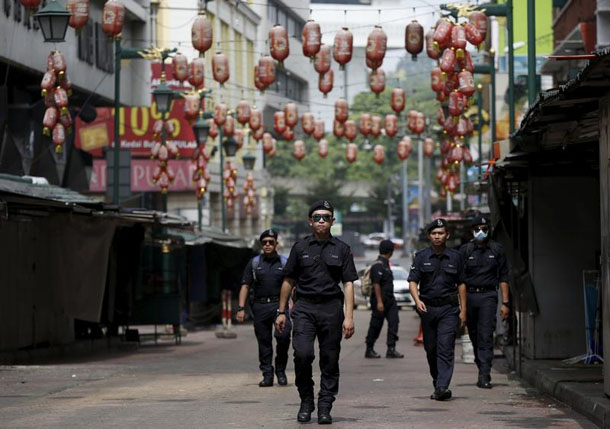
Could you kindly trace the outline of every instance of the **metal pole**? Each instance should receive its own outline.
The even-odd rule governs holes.
[[[492,48],[490,51],[490,92],[491,90],[490,99],[490,113],[491,135],[491,140],[488,157],[491,161],[493,150],[493,145],[497,138],[496,133],[496,123],[497,119],[496,114],[496,83],[495,52]]]
[[[407,257],[410,252],[410,240],[408,228],[409,224],[408,196],[408,189],[407,160],[403,160],[401,167],[401,176],[402,198],[402,212],[403,216],[402,218],[403,228],[402,232],[404,243],[402,255]]]
[[[162,211],[167,214],[167,190],[166,190],[161,193],[162,207]],[[165,126],[162,127],[161,138],[161,142],[162,146],[166,146],[166,133]],[[163,122],[165,122],[166,116],[166,112],[162,113],[162,118]]]
[[[464,184],[465,176],[464,162],[462,160],[460,163],[460,210],[463,211],[465,210],[465,188]]]
[[[536,33],[535,29],[536,25],[535,18],[535,0],[527,0],[527,17],[528,39],[528,95],[529,107],[534,105],[536,97]]]
[[[453,211],[452,204],[452,192],[448,191],[447,190],[446,203],[446,208],[447,214],[451,213]]]
[[[219,199],[221,206],[221,226],[223,231],[226,231],[226,209],[224,201],[224,191],[223,172],[223,168],[224,160],[222,143],[223,139],[223,132],[222,127],[219,127],[218,137],[219,161],[219,170],[220,188],[220,192]]]
[[[418,139],[418,227],[423,229],[424,225],[423,200],[423,166],[424,162],[423,155],[423,140],[420,136]]]
[[[507,0],[506,5],[507,32],[508,34],[508,56],[509,100],[509,128],[511,135],[515,130],[515,105],[514,82],[514,53],[513,8],[513,0]]]
[[[425,191],[425,221],[431,221],[431,195],[432,173],[432,168],[433,162],[432,158],[427,158],[425,165],[426,170],[425,173],[426,178]]]
[[[387,182],[387,186],[386,195],[387,201],[386,205],[387,211],[387,234],[390,238],[393,236],[392,219],[392,197],[391,190],[392,192],[391,181],[391,176],[389,176]]]
[[[479,185],[482,179],[482,163],[483,159],[482,152],[482,130],[483,126],[482,111],[482,85],[479,84],[477,87],[477,104],[478,130],[478,150],[479,154],[478,165],[478,177]],[[479,186],[479,201],[481,198],[481,187]]]
[[[114,72],[115,76],[114,113],[114,137],[113,160],[113,204],[118,205],[119,203],[119,183],[120,177],[119,173],[120,153],[120,83],[121,61],[121,44],[118,38],[115,41],[115,68]]]

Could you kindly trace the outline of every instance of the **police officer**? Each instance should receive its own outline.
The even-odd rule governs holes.
[[[308,222],[314,233],[295,243],[291,251],[285,269],[285,274],[276,324],[279,331],[286,330],[285,302],[296,284],[296,301],[292,311],[295,382],[300,396],[301,402],[297,417],[298,422],[308,422],[314,409],[314,382],[312,378],[312,363],[314,359],[314,341],[317,336],[319,347],[319,358],[321,374],[320,389],[318,395],[318,424],[332,424],[332,418],[330,412],[338,390],[339,378],[339,358],[342,334],[347,339],[354,334],[353,309],[354,298],[353,289],[353,282],[358,278],[350,247],[330,234],[330,229],[334,221],[332,204],[326,200],[315,201],[308,211]],[[339,282],[343,282],[343,293],[340,286]],[[345,298],[345,315],[343,304]]]
[[[416,304],[416,309],[422,321],[424,346],[435,390],[430,398],[441,401],[450,399],[452,394],[449,386],[453,373],[455,340],[459,325],[464,326],[467,314],[466,303],[466,287],[463,280],[463,268],[461,255],[457,250],[446,248],[446,242],[449,237],[446,220],[438,218],[426,227],[431,246],[418,252],[415,257],[408,276],[411,294]]]
[[[372,313],[366,340],[367,348],[365,354],[365,358],[378,358],[382,357],[374,351],[374,345],[382,329],[384,318],[387,319],[388,324],[387,335],[387,347],[386,358],[402,358],[405,356],[395,350],[395,346],[398,339],[398,328],[399,322],[398,307],[394,295],[393,274],[389,264],[389,260],[393,254],[394,248],[394,243],[390,240],[382,240],[379,245],[379,255],[376,262],[371,266],[370,275],[373,286],[373,293],[370,300]]]
[[[250,287],[254,287],[254,297],[252,306],[254,330],[258,343],[260,368],[263,374],[263,380],[259,383],[259,387],[266,387],[273,386],[274,368],[272,364],[273,346],[273,325],[279,304],[281,287],[284,276],[283,267],[287,258],[279,256],[276,250],[278,236],[275,230],[270,229],[263,232],[259,238],[263,252],[249,261],[244,271],[238,304],[236,318],[238,322],[243,322],[245,315],[244,309],[249,292]],[[288,351],[290,343],[290,327],[288,322],[287,328],[281,333],[275,331],[276,345],[275,372],[279,385],[286,386],[287,380],[285,370],[288,358]]]
[[[474,349],[475,359],[479,373],[476,385],[480,388],[492,388],[490,374],[493,356],[493,335],[496,325],[496,315],[498,303],[497,289],[499,285],[502,295],[501,316],[504,321],[508,317],[510,310],[507,259],[502,245],[490,239],[490,230],[489,219],[484,216],[477,216],[472,221],[473,240],[463,245],[460,249],[464,265],[468,307],[467,320],[468,332]]]

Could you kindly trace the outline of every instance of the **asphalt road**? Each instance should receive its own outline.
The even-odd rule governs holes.
[[[77,361],[64,361],[31,366],[0,367],[0,426],[8,428],[73,428],[139,427],[144,428],[244,428],[259,427],[278,428],[295,427],[299,398],[295,388],[292,361],[288,367],[289,385],[284,387],[259,388],[257,384],[261,378],[258,368],[256,345],[251,324],[236,327],[237,339],[217,339],[212,330],[189,333],[180,346],[164,340],[157,345],[144,343],[139,349],[100,355]],[[455,397],[446,403],[429,400],[432,389],[423,348],[412,344],[418,328],[418,317],[412,310],[401,311],[400,340],[397,348],[407,356],[401,360],[364,360],[364,341],[369,315],[368,311],[356,311],[356,337],[342,342],[340,392],[333,410],[334,427],[399,428],[466,428],[515,427],[520,428],[595,427],[592,423],[563,405],[538,394],[536,390],[524,386],[505,373],[502,360],[497,358],[493,377],[494,389],[482,390],[475,386],[476,370],[473,364],[462,364],[458,345],[455,375],[451,386]],[[384,329],[376,350],[385,354]],[[319,372],[316,368],[315,377],[318,386]],[[316,424],[315,412],[311,424]]]

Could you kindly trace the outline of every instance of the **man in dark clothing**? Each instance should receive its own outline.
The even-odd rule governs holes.
[[[489,219],[484,216],[477,216],[472,221],[473,240],[460,248],[464,265],[468,307],[467,322],[469,336],[473,345],[475,360],[479,373],[476,385],[480,388],[491,388],[491,370],[493,355],[493,335],[496,325],[496,315],[498,303],[498,295],[497,290],[499,285],[502,295],[501,316],[504,321],[510,313],[508,274],[508,265],[504,249],[502,245],[490,239],[490,230]]]
[[[353,282],[358,278],[350,247],[330,234],[330,229],[334,221],[332,205],[326,199],[315,202],[310,208],[308,215],[313,234],[299,241],[293,246],[285,268],[285,277],[282,287],[276,327],[280,332],[286,329],[285,303],[296,284],[296,301],[292,311],[294,360],[295,366],[295,381],[301,400],[301,404],[297,416],[298,422],[308,422],[314,409],[314,382],[312,378],[312,365],[314,358],[314,341],[317,336],[319,344],[319,362],[321,373],[320,389],[318,395],[318,424],[332,424],[332,418],[330,412],[338,390],[339,380],[339,358],[342,334],[347,339],[354,334],[353,309],[354,299]],[[343,292],[339,284],[343,282]],[[343,306],[345,298],[345,315]]]
[[[461,255],[457,250],[446,248],[445,243],[449,237],[446,220],[436,219],[426,227],[431,246],[418,252],[415,257],[408,276],[411,294],[416,304],[416,309],[422,321],[424,346],[435,390],[430,398],[441,401],[450,399],[452,394],[448,387],[452,377],[454,366],[454,350],[458,325],[464,326],[466,322],[466,289],[463,278],[463,268]]]
[[[370,275],[373,286],[373,293],[370,300],[371,306],[371,318],[366,340],[367,349],[366,347],[365,358],[378,358],[382,357],[374,351],[374,345],[382,329],[384,318],[388,320],[387,345],[386,358],[402,358],[405,356],[395,350],[395,346],[398,339],[399,311],[394,295],[393,274],[391,269],[389,260],[393,254],[394,248],[394,243],[390,240],[382,240],[379,245],[379,255],[376,261],[370,269]]]
[[[236,318],[238,322],[243,322],[245,315],[245,306],[250,287],[254,287],[254,297],[252,306],[254,330],[258,343],[260,368],[263,374],[263,380],[259,383],[259,387],[268,387],[273,385],[274,368],[272,364],[273,348],[273,326],[280,300],[280,292],[284,274],[285,257],[277,255],[277,233],[271,229],[263,232],[260,236],[263,252],[249,261],[244,271],[238,304]],[[285,371],[288,358],[288,351],[290,343],[290,325],[281,333],[275,332],[276,343],[275,372],[278,384],[283,386],[287,384],[287,379]]]

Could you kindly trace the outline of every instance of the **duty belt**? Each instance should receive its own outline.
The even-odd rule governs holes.
[[[334,299],[342,299],[342,294],[326,295],[317,295],[313,296],[300,294],[297,293],[297,300],[301,299],[304,301],[314,303],[318,303],[327,302]]]
[[[467,286],[467,291],[471,293],[483,293],[497,290],[496,287],[479,287],[469,286],[468,288]]]
[[[456,295],[449,296],[440,298],[423,298],[422,300],[426,306],[439,307],[447,305],[457,306],[459,303],[458,296]]]
[[[270,297],[262,297],[254,298],[254,300],[255,302],[264,303],[279,302],[280,297],[278,296],[272,296]]]

